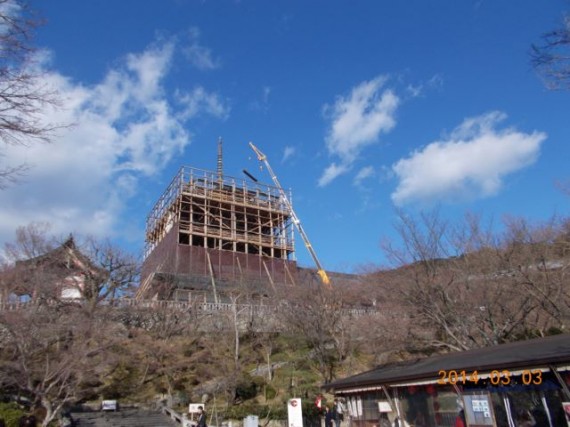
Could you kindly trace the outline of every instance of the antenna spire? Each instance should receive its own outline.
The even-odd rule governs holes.
[[[223,142],[222,137],[219,137],[218,142],[217,163],[217,168],[218,182],[221,184],[223,180],[223,152],[222,148]]]

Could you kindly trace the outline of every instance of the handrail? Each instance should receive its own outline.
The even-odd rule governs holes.
[[[147,300],[131,298],[119,298],[121,299],[105,300],[101,304],[118,308],[127,307],[154,308],[176,309],[186,311],[194,310],[205,313],[228,312],[235,310],[243,313],[258,314],[276,313],[284,310],[285,306],[279,305],[257,304],[244,304],[201,302],[176,301],[172,300]],[[34,301],[17,301],[13,302],[6,302],[0,303],[0,311],[13,311],[27,308],[37,305]],[[343,314],[357,316],[379,312],[378,308],[341,308]],[[81,302],[78,300],[66,300],[62,301],[54,300],[51,304],[59,304],[63,302],[70,304]]]
[[[185,416],[178,413],[171,408],[169,408],[166,406],[162,406],[161,410],[164,414],[168,416],[174,421],[178,423],[183,427],[186,427],[187,423],[186,424],[185,426],[184,421],[187,421],[187,418]]]

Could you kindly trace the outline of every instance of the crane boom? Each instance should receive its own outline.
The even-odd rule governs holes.
[[[294,224],[302,238],[305,245],[317,267],[317,272],[323,284],[330,286],[330,280],[327,274],[323,268],[304,230],[298,217],[293,209],[292,205],[278,180],[265,155],[251,142],[248,143],[257,156],[258,160],[264,163],[277,189],[278,189],[283,202],[286,206],[290,214]]]

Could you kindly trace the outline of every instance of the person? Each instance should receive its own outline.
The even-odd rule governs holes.
[[[523,410],[518,413],[517,418],[517,427],[533,427],[537,424],[534,418],[529,411],[528,411]]]
[[[549,425],[548,418],[548,417],[543,409],[539,407],[536,407],[530,411],[532,416],[535,420],[537,426],[543,426]]]
[[[414,423],[415,427],[426,427],[426,422],[423,413],[419,412],[418,412],[415,419]]]
[[[72,416],[71,411],[67,410],[62,411],[61,419],[61,423],[63,427],[72,427],[76,426],[75,420],[74,420]]]
[[[338,415],[338,423],[336,426],[336,427],[340,427],[342,421],[344,421],[344,407],[342,402],[340,399],[336,399],[334,400],[336,411],[336,412]]]
[[[456,418],[454,423],[454,427],[466,427],[466,423],[464,409],[461,409],[458,414]]]
[[[566,420],[569,425],[570,425],[570,404],[563,402],[562,404]]]
[[[332,417],[332,421],[334,422],[335,426],[336,427],[340,427],[340,423],[341,423],[340,419],[339,414],[337,411],[337,407],[336,400],[335,398],[335,402],[332,407],[331,411]]]
[[[204,410],[203,406],[199,406],[199,416],[198,420],[197,425],[196,427],[207,427],[206,420],[206,414]]]
[[[325,419],[325,427],[333,427],[333,414],[329,406],[325,406],[325,415],[324,413]]]
[[[378,427],[391,427],[391,424],[387,414],[383,412],[380,412],[379,419]]]

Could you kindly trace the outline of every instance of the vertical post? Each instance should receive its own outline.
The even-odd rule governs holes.
[[[208,266],[211,278],[212,288],[213,286],[214,300],[217,305],[218,303],[218,297],[216,289],[216,285],[215,281],[213,268],[210,256],[208,251],[206,251],[207,260],[208,262]]]
[[[273,279],[267,266],[264,260],[262,258],[262,263],[268,277],[270,283],[274,291],[276,291],[275,285]]]
[[[549,365],[549,370],[553,373],[561,387],[565,398],[570,400],[570,391],[566,383],[557,370],[553,365]]]

